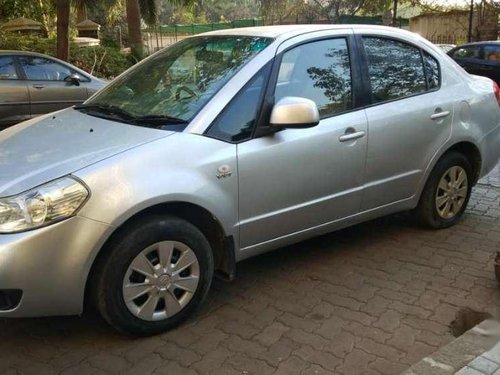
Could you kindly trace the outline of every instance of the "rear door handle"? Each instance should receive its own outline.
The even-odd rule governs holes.
[[[437,120],[445,118],[449,116],[450,115],[450,111],[441,111],[443,112],[434,113],[434,114],[430,116],[431,120]]]
[[[43,89],[45,86],[41,84],[33,84],[33,87],[37,89]]]
[[[365,131],[359,131],[357,132],[350,132],[343,135],[339,137],[339,141],[341,142],[345,142],[354,140],[362,137],[365,136]]]

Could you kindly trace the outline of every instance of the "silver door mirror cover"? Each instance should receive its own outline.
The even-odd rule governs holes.
[[[293,97],[285,97],[279,100],[274,106],[271,114],[270,123],[271,127],[294,128],[307,128],[315,126],[319,124],[320,118],[318,109],[315,103],[310,99],[299,97]]]
[[[81,79],[79,75],[75,73],[74,73],[70,75],[66,77],[65,77],[64,81],[69,82],[77,86],[81,85],[80,84]]]

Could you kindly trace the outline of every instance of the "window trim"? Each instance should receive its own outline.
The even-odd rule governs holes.
[[[362,72],[363,78],[362,79],[368,99],[368,103],[362,108],[370,108],[376,106],[394,102],[423,95],[430,93],[440,91],[442,84],[442,71],[440,61],[430,52],[420,46],[406,40],[403,40],[395,37],[377,34],[372,34],[360,33],[355,35],[358,46],[358,52],[362,57],[363,62],[362,66],[363,74]],[[439,85],[435,88],[431,90],[427,89],[425,91],[402,97],[395,98],[384,101],[374,102],[372,96],[373,92],[372,91],[371,83],[368,66],[368,58],[364,46],[363,37],[367,37],[391,40],[397,42],[406,44],[418,49],[421,57],[422,63],[424,58],[423,52],[425,52],[437,61],[438,65],[439,79]],[[424,64],[422,65],[425,77],[426,77],[426,73]],[[426,80],[426,89],[428,85],[427,78]]]

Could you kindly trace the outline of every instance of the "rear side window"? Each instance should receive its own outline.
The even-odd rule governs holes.
[[[432,90],[438,88],[440,85],[440,74],[438,61],[424,50],[423,55],[427,85],[427,89]]]
[[[9,56],[0,56],[0,80],[14,80],[18,79],[18,77],[15,66],[13,58]]]
[[[424,71],[420,49],[406,43],[389,39],[374,37],[363,37],[364,46],[368,62],[368,69],[372,92],[372,101],[376,103],[405,97],[420,93],[425,92],[427,87],[426,78]]]

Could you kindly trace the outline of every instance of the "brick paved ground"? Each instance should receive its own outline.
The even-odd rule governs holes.
[[[0,373],[45,374],[102,374],[106,373],[147,374],[362,374],[397,374],[452,339],[448,326],[458,309],[467,306],[480,310],[491,310],[500,303],[500,292],[492,270],[492,256],[500,244],[500,174],[498,170],[474,189],[469,211],[460,225],[447,230],[431,231],[415,227],[408,215],[398,215],[370,222],[249,260],[239,265],[237,280],[231,284],[216,282],[203,309],[179,329],[157,337],[142,339],[131,339],[117,334],[96,318],[61,318],[14,320],[0,320]]]

